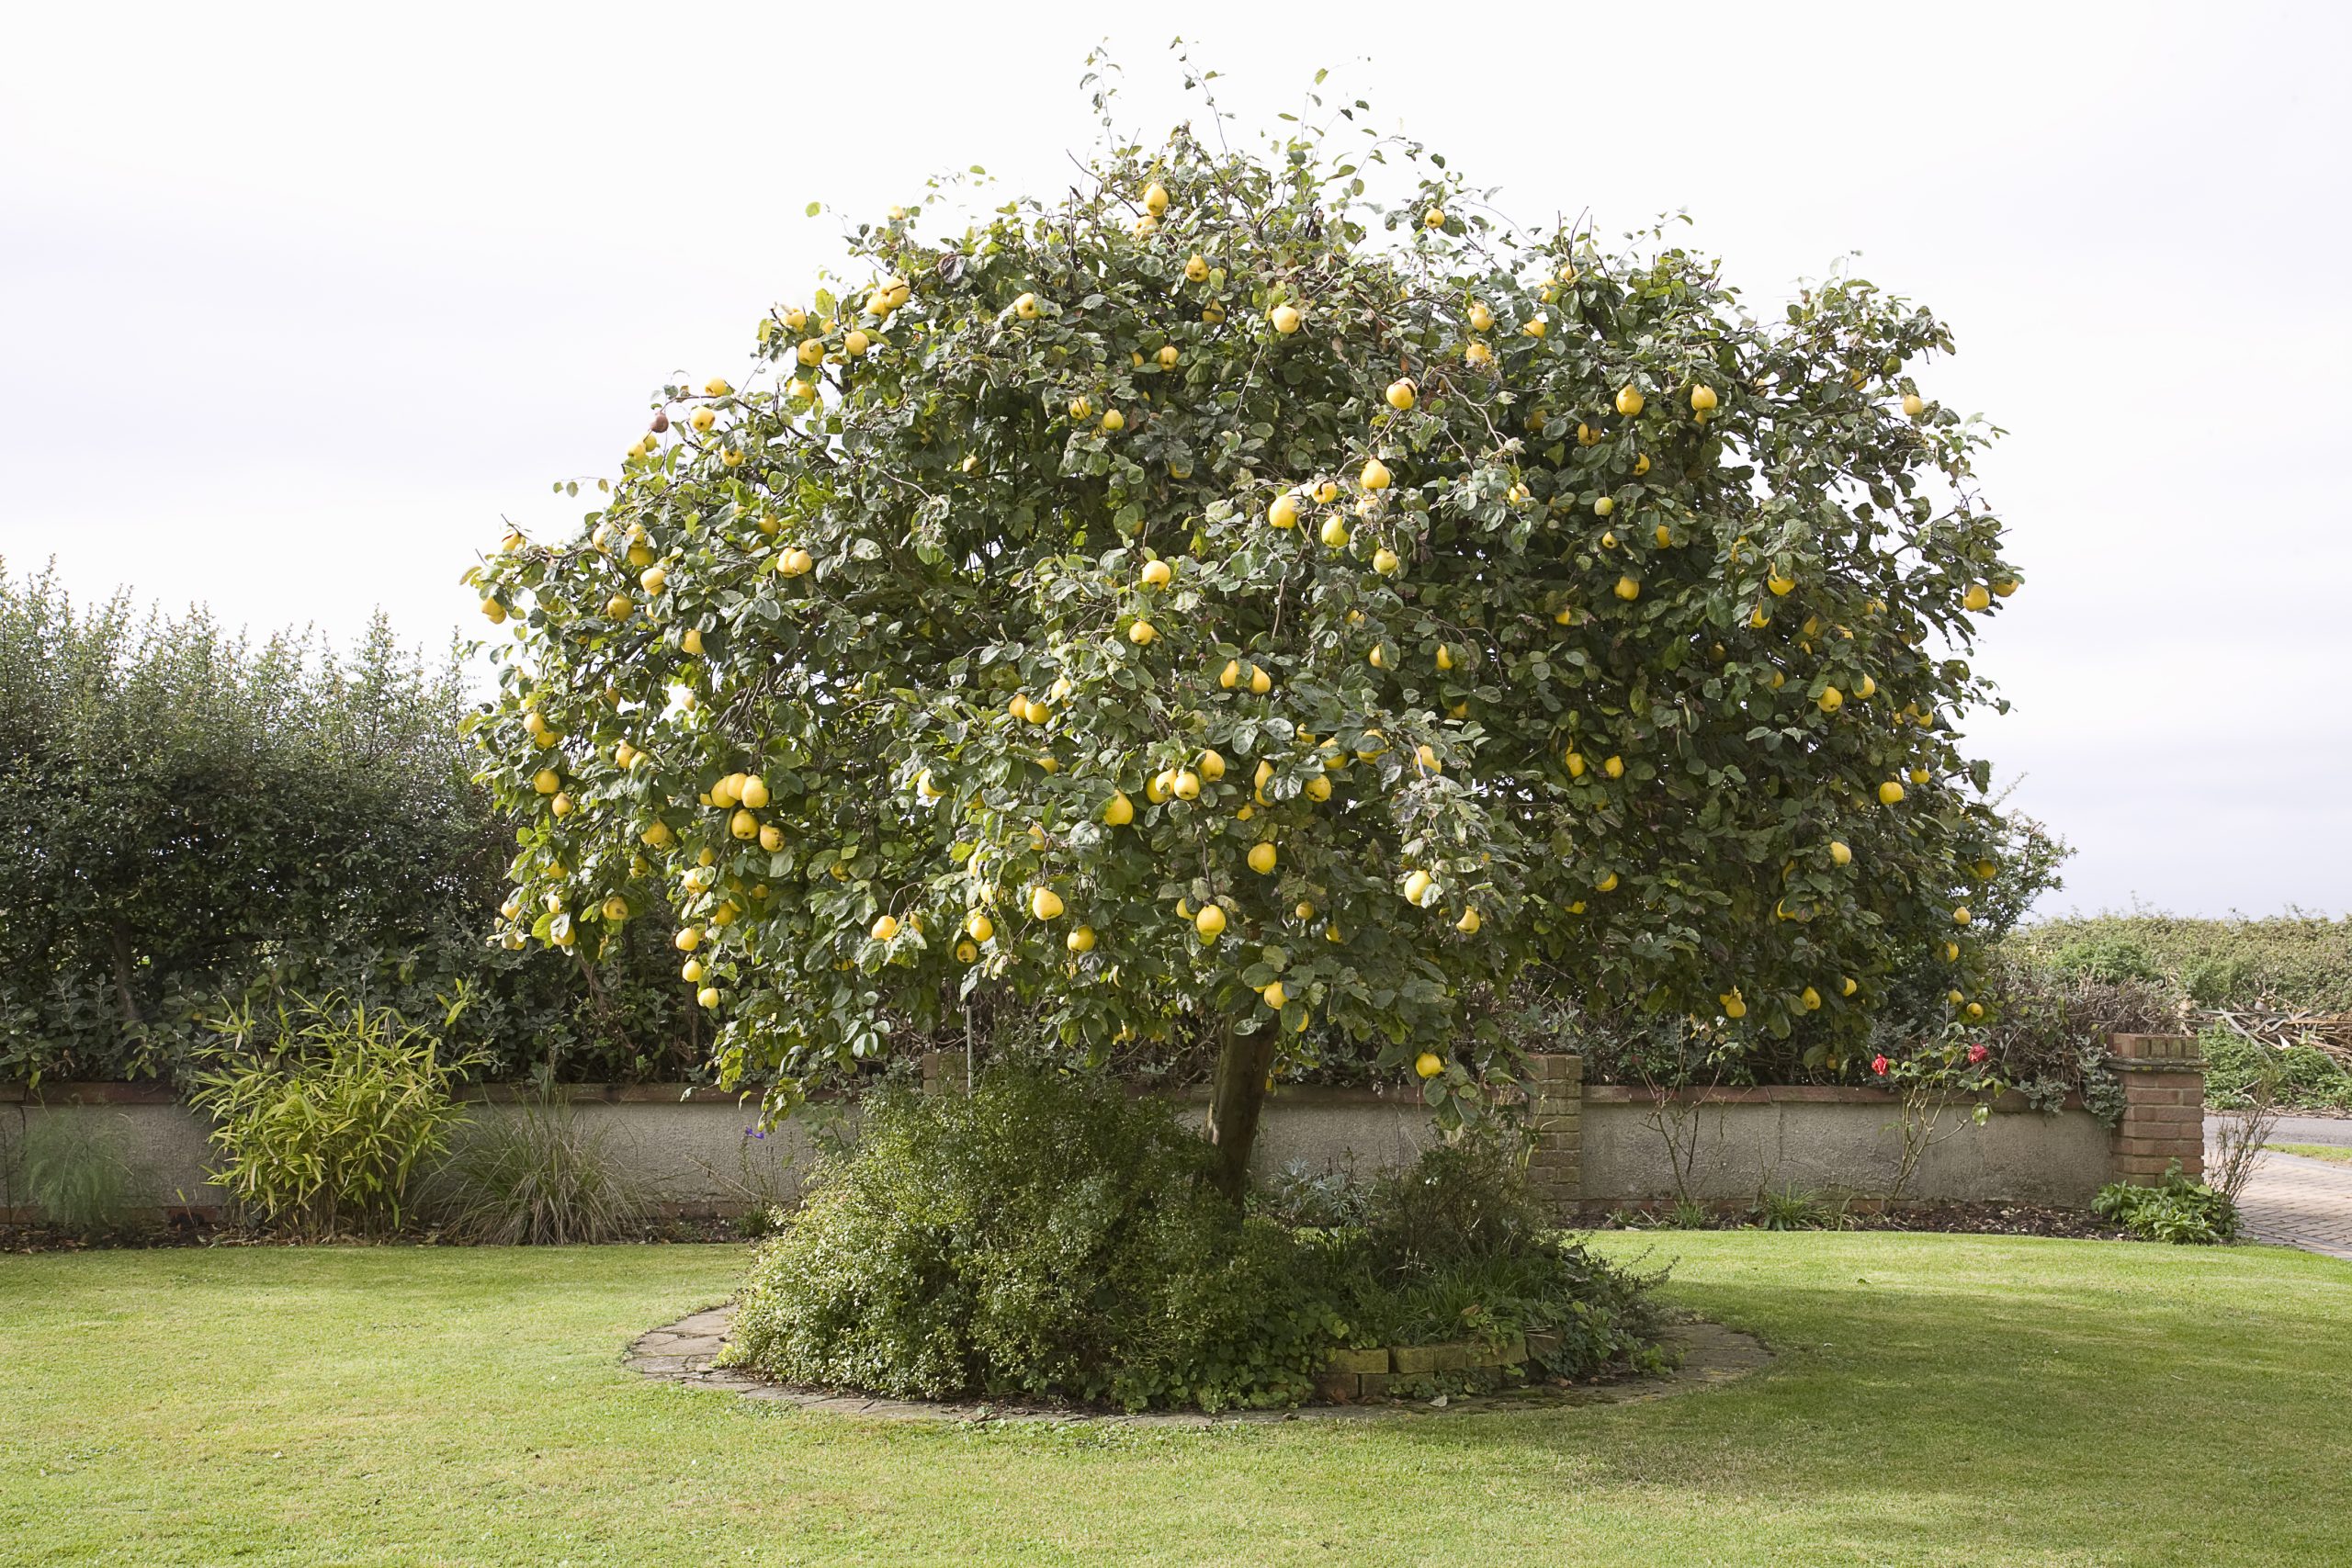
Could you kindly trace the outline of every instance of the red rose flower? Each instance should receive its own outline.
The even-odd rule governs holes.
[[[1987,1047],[1980,1043],[1969,1046],[1967,1052],[1967,1060],[1972,1066],[1980,1065],[1985,1060],[1989,1054]]]
[[[1882,1055],[1872,1058],[1871,1068],[1874,1074],[1883,1077],[1888,1073],[1890,1064],[1888,1058]]]

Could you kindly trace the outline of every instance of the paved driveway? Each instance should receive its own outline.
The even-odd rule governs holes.
[[[2352,1146],[2352,1119],[2310,1116],[2281,1116],[2268,1142]],[[2208,1115],[2209,1140],[2213,1122],[2219,1119]]]
[[[2242,1223],[2251,1239],[2309,1250],[2352,1260],[2352,1167],[2269,1150],[2260,1155],[2239,1202]],[[2312,1117],[2283,1117],[2270,1136],[2270,1142],[2352,1146],[2352,1120]],[[2208,1118],[2209,1141],[2216,1119]]]

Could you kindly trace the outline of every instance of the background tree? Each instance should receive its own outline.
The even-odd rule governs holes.
[[[1514,228],[1416,144],[1303,132],[1258,154],[1212,149],[1183,128],[1156,149],[1109,140],[1081,187],[933,241],[908,212],[853,235],[860,281],[771,311],[743,379],[673,385],[578,536],[544,546],[514,536],[477,573],[487,614],[517,628],[482,736],[501,797],[529,814],[507,942],[602,942],[667,891],[685,975],[717,1014],[722,1074],[773,1084],[773,1104],[987,996],[1079,1046],[1205,1035],[1218,1053],[1210,1128],[1235,1194],[1271,1077],[1340,1054],[1420,1070],[1441,1111],[1478,1092],[1452,1047],[1483,997],[1539,959],[1589,1000],[1690,1017],[1728,1034],[1862,1032],[1884,979],[1907,964],[1966,964],[1969,908],[2000,829],[1953,726],[1989,693],[1963,657],[1974,626],[2018,581],[1969,474],[1981,430],[1923,398],[1910,367],[1951,340],[1931,315],[1851,278],[1806,288],[1770,321],[1753,319],[1711,262],[1663,243],[1617,254],[1580,228]],[[1368,172],[1408,193],[1376,202]]]

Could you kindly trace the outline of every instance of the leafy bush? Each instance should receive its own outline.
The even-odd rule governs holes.
[[[2257,1088],[2267,1080],[2278,1104],[2291,1107],[2352,1110],[2352,1071],[2326,1053],[2309,1045],[2293,1045],[2282,1050],[2255,1041],[2219,1024],[2199,1032],[2199,1048],[2206,1063],[2206,1095],[2209,1105],[2229,1110],[2251,1104]]]
[[[458,1115],[449,1092],[472,1059],[444,1057],[441,1040],[391,1013],[331,998],[285,1006],[266,1021],[247,1011],[218,1023],[223,1041],[215,1066],[197,1077],[191,1104],[219,1122],[210,1138],[226,1158],[216,1179],[262,1220],[311,1235],[329,1235],[349,1227],[371,1233],[401,1224],[411,1185],[425,1164],[445,1150],[448,1130]]]
[[[94,1113],[78,1111],[42,1115],[28,1121],[16,1153],[14,1179],[8,1185],[29,1202],[41,1223],[88,1239],[121,1235],[136,1228],[142,1215],[138,1198],[139,1179],[119,1129]]]
[[[786,1380],[908,1396],[1072,1397],[1125,1405],[1270,1405],[1304,1400],[1331,1346],[1429,1342],[1546,1328],[1563,1338],[1545,1368],[1565,1376],[1657,1363],[1655,1313],[1639,1280],[1559,1238],[1528,1199],[1517,1150],[1494,1131],[1430,1151],[1415,1168],[1364,1185],[1300,1168],[1279,1178],[1245,1219],[1206,1183],[1206,1147],[1163,1100],[1131,1099],[1114,1085],[998,1071],[967,1097],[876,1096],[856,1146],[825,1156],[812,1177],[806,1204],[757,1259],[736,1321],[733,1359]],[[1292,1226],[1272,1214],[1364,1223]]]
[[[645,1197],[609,1156],[604,1129],[591,1128],[561,1098],[549,1098],[476,1116],[458,1136],[447,1163],[435,1173],[436,1204],[453,1238],[492,1245],[566,1245],[613,1241],[636,1230],[652,1210]]]
[[[2035,922],[2009,938],[2010,944],[2026,957],[2078,963],[2096,953],[2115,962],[2136,953],[2168,991],[2205,1006],[2245,1006],[2261,1002],[2323,1012],[2352,1012],[2352,917],[2334,919],[2294,912],[2269,918],[2194,919],[2137,911]]]
[[[470,777],[470,752],[459,733],[467,679],[457,664],[429,665],[378,619],[357,649],[341,656],[311,636],[277,635],[256,647],[230,635],[204,613],[141,615],[126,598],[76,606],[49,575],[12,579],[0,570],[0,1080],[182,1077],[211,1037],[208,1021],[243,1007],[267,1010],[286,996],[334,992],[416,1017],[462,985],[473,1001],[452,1038],[501,1074],[639,1077],[699,1064],[701,1041],[656,918],[591,965],[561,951],[509,952],[482,942],[497,909],[514,829]]]
[[[2103,1186],[2094,1198],[2094,1212],[2122,1224],[2132,1234],[2145,1239],[2180,1245],[2217,1245],[2235,1238],[2238,1218],[2227,1197],[2202,1183],[2188,1180],[2177,1161],[2172,1163],[2158,1186],[2141,1186],[2119,1182]]]
[[[1645,1292],[1653,1281],[1632,1276],[1561,1237],[1525,1180],[1528,1143],[1521,1131],[1484,1120],[1424,1152],[1413,1166],[1378,1177],[1364,1190],[1363,1228],[1332,1234],[1315,1251],[1326,1293],[1348,1325],[1347,1341],[1357,1346],[1433,1343],[1468,1338],[1496,1341],[1537,1329],[1560,1335],[1558,1349],[1540,1359],[1543,1371],[1579,1378],[1611,1368],[1657,1369],[1658,1313]]]
[[[1296,1278],[1290,1233],[1261,1218],[1243,1219],[1204,1185],[1206,1147],[1162,1100],[1130,1100],[1114,1085],[999,1072],[985,1076],[971,1095],[922,1098],[891,1089],[871,1099],[855,1147],[820,1158],[800,1213],[756,1260],[735,1325],[735,1357],[787,1382],[848,1386],[900,1396],[1072,1397],[1127,1406],[1272,1404],[1302,1399],[1340,1325]]]
[[[1364,1221],[1365,1238],[1376,1267],[1390,1279],[1429,1274],[1463,1260],[1522,1256],[1548,1235],[1555,1224],[1532,1195],[1525,1179],[1526,1140],[1513,1130],[1485,1121],[1453,1140],[1432,1145],[1410,1167],[1384,1175],[1371,1186]]]

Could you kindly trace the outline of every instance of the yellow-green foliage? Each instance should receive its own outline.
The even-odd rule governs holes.
[[[2205,1006],[2245,1005],[2260,1001],[2331,1012],[2352,1012],[2352,920],[2291,912],[2276,918],[2207,919],[2149,913],[2112,914],[2037,922],[2007,939],[2022,955],[2065,968],[2100,970],[2109,978],[2155,978]]]

